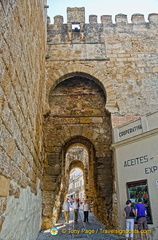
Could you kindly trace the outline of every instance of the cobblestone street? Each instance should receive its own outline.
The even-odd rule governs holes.
[[[90,211],[89,216],[89,222],[83,222],[83,213],[81,209],[79,214],[78,221],[79,222],[74,222],[73,219],[73,212],[70,212],[70,222],[68,225],[64,225],[64,213],[62,213],[62,215],[55,227],[58,229],[58,234],[53,236],[52,234],[51,236],[50,230],[45,230],[40,232],[38,237],[37,240],[61,240],[72,239],[79,240],[77,239],[88,240],[125,240],[125,237],[120,237],[112,234],[106,233],[105,232],[105,226],[99,222],[95,216]]]

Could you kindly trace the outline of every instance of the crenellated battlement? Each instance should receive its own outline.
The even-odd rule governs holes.
[[[67,59],[91,60],[98,59],[103,61],[108,59],[112,56],[117,52],[119,47],[121,49],[122,53],[127,52],[129,57],[129,50],[139,52],[148,51],[150,45],[151,51],[154,52],[157,44],[158,26],[158,13],[153,13],[148,15],[148,21],[146,22],[143,14],[136,13],[131,16],[131,22],[129,22],[126,14],[117,14],[115,17],[115,21],[113,21],[112,15],[102,15],[100,19],[101,20],[98,24],[98,19],[97,15],[89,15],[89,23],[85,23],[85,8],[67,8],[67,23],[64,23],[64,17],[59,15],[54,17],[54,24],[50,24],[48,18],[48,45],[55,45],[52,51],[52,55],[58,56],[60,53],[60,44],[67,44],[62,46],[63,59],[69,60]]]
[[[136,13],[131,16],[131,22],[128,22],[128,19],[126,14],[117,14],[115,17],[115,22],[112,21],[112,15],[103,15],[100,17],[101,23],[106,24],[117,24],[121,23],[128,24],[134,23],[132,24],[142,24],[151,23],[158,24],[158,13],[152,13],[148,15],[148,22],[145,22],[145,19],[143,14]],[[54,25],[56,25],[65,24],[63,16],[59,15],[58,15],[54,17]],[[96,15],[89,15],[89,24],[95,23],[98,23],[98,16]],[[73,18],[73,22],[69,17],[67,23],[83,23],[88,24],[82,21],[78,18]]]
[[[132,24],[140,24],[153,23],[158,24],[158,13],[152,13],[148,15],[148,22],[145,22],[144,14],[136,13],[131,16],[131,22],[128,22],[128,19],[126,14],[117,14],[115,17],[115,22],[112,21],[112,15],[102,15],[100,18],[100,22],[104,24]],[[67,11],[67,22],[68,24],[73,23],[71,24],[78,23],[83,23],[88,24],[88,23],[85,23],[85,9],[84,7],[80,8],[69,8],[68,6]],[[54,25],[60,25],[61,23],[64,24],[63,21],[63,16],[58,15],[54,17]],[[89,15],[89,20],[89,24],[95,23],[98,23],[98,16],[96,15]]]
[[[85,21],[85,9],[84,7],[80,8],[74,7],[76,8],[72,8],[68,7],[67,10],[67,23],[84,23]]]
[[[63,24],[63,16],[58,15],[54,17],[54,25],[58,25],[59,26]]]
[[[49,41],[56,42],[56,43],[63,42],[79,43],[94,42],[101,42],[103,37],[104,33],[115,33],[119,32],[130,33],[137,33],[143,34],[148,31],[153,31],[153,29],[157,29],[158,23],[158,13],[152,13],[148,15],[148,20],[149,21],[145,22],[145,18],[143,14],[138,13],[131,15],[131,22],[129,22],[126,14],[117,14],[115,17],[115,23],[112,19],[112,15],[102,15],[100,18],[100,22],[98,23],[98,15],[89,15],[89,23],[85,23],[85,7],[79,8],[74,8],[67,8],[67,23],[64,23],[63,16],[58,15],[54,17],[54,24],[50,24],[50,19],[48,19],[48,35]]]

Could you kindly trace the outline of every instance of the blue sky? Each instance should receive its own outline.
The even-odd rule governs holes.
[[[153,13],[158,13],[158,0],[47,0],[47,4],[49,5],[48,14],[51,18],[51,22],[52,24],[54,20],[54,16],[59,15],[63,15],[64,19],[65,24],[67,22],[66,13],[67,7],[85,7],[86,21],[87,22],[89,22],[89,15],[94,14],[98,16],[98,22],[100,22],[100,16],[103,15],[112,15],[113,17],[113,22],[115,18],[115,15],[120,13],[127,14],[128,18],[128,20],[130,23],[131,15],[135,13],[140,13],[144,14],[145,18],[145,21],[148,21],[148,14]]]

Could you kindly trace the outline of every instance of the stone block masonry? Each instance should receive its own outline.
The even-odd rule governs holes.
[[[101,23],[97,23],[97,16],[92,14],[89,18],[89,23],[85,23],[85,8],[68,8],[68,22],[64,25],[62,16],[55,16],[53,25],[46,21],[46,0],[37,1],[3,0],[0,3],[0,122],[1,126],[0,133],[0,238],[7,240],[35,240],[41,227],[48,228],[57,220],[66,191],[70,167],[65,156],[69,148],[80,145],[86,149],[88,154],[88,160],[86,165],[77,162],[72,166],[82,166],[85,180],[86,196],[90,199],[94,198],[94,212],[107,226],[117,228],[117,201],[116,197],[114,165],[110,146],[112,139],[112,127],[142,115],[158,108],[157,98],[158,94],[158,14],[149,14],[149,21],[145,23],[143,14],[132,14],[132,23],[128,23],[126,14],[117,14],[114,24],[110,15],[101,16]]]
[[[158,86],[157,82],[158,76],[158,64],[157,51],[158,45],[157,41],[158,33],[158,14],[154,13],[148,16],[148,22],[145,22],[143,14],[133,14],[131,17],[131,23],[128,24],[127,15],[123,14],[116,15],[114,24],[112,21],[112,16],[108,15],[101,16],[101,23],[97,23],[97,16],[93,15],[89,15],[89,23],[85,23],[84,14],[84,8],[80,8],[77,15],[77,9],[68,8],[68,23],[66,24],[61,21],[61,16],[56,16],[53,24],[48,24],[48,53],[49,57],[48,62],[48,79],[51,74],[52,84],[56,77],[54,74],[59,77],[69,72],[70,65],[77,64],[72,71],[88,71],[83,67],[90,68],[87,70],[91,73],[99,78],[103,77],[100,81],[104,84],[107,97],[107,107],[113,114],[113,126],[127,121],[127,117],[133,119],[148,112],[158,109],[156,98],[158,94]],[[73,27],[75,16],[80,27],[76,33]],[[108,99],[113,95],[113,101]]]
[[[41,216],[41,203],[42,199],[41,192],[41,183],[43,163],[43,130],[42,126],[43,118],[43,102],[45,95],[45,76],[46,22],[45,1],[22,1],[18,0],[12,1],[6,0],[0,2],[0,98],[1,102],[0,107],[0,196],[0,238],[7,240],[35,240],[38,234],[40,228]]]
[[[104,213],[106,209],[111,207],[111,196],[107,196],[112,192],[112,172],[111,168],[112,164],[111,153],[109,147],[111,143],[111,126],[109,113],[105,109],[105,98],[103,90],[94,82],[87,79],[83,76],[75,76],[62,82],[55,88],[50,91],[49,99],[49,103],[51,110],[50,114],[45,116],[45,135],[46,157],[44,167],[44,198],[49,200],[43,203],[43,223],[42,228],[47,228],[51,226],[51,221],[55,222],[58,217],[58,206],[61,202],[68,186],[68,180],[71,163],[69,161],[69,157],[62,159],[61,152],[64,151],[64,146],[70,139],[70,142],[77,137],[76,144],[79,142],[81,144],[87,149],[89,157],[87,162],[83,167],[85,182],[86,196],[90,199],[94,199],[97,204],[96,213],[100,218],[101,214],[99,208],[102,203],[102,196],[104,196],[104,202],[105,206],[102,207]],[[88,139],[94,145],[96,153],[93,153],[92,146],[87,146]],[[81,167],[83,159],[76,161],[76,166]],[[102,180],[106,172],[107,177],[106,182]],[[50,196],[47,192],[51,192],[52,202],[49,201]],[[50,208],[50,212],[46,210]],[[96,197],[96,190],[98,194]],[[54,149],[57,147],[58,145],[58,149]],[[95,163],[95,169],[94,166],[94,161]]]
[[[62,173],[53,175],[53,171],[49,173],[52,178],[49,188],[50,193],[45,189],[45,199],[52,194],[52,214],[54,222],[59,217],[59,202],[63,200],[64,190],[59,187],[67,183],[65,171],[69,171],[65,168],[64,151],[64,147],[69,142],[76,138],[80,143],[91,142],[93,147],[89,149],[89,158],[93,159],[88,168],[83,171],[88,172],[87,183],[87,195],[89,198],[93,195],[95,200],[94,213],[108,226],[117,227],[117,207],[115,174],[113,166],[113,159],[110,149],[111,133],[111,126],[113,127],[134,119],[158,108],[157,98],[158,94],[158,73],[157,69],[158,65],[158,44],[157,40],[158,36],[158,14],[150,14],[148,18],[148,22],[145,22],[143,14],[133,14],[129,23],[125,14],[118,14],[115,18],[115,23],[112,22],[112,16],[108,15],[101,16],[101,23],[97,23],[97,15],[89,15],[89,23],[85,23],[85,8],[67,8],[67,23],[63,23],[63,16],[54,16],[54,24],[50,24],[50,20],[48,17],[48,24],[46,72],[46,85],[45,132],[45,138],[46,154],[44,176],[46,180],[48,176],[47,166],[49,160],[55,166],[58,161]],[[99,102],[100,94],[96,89],[92,82],[95,82],[103,91],[105,101]],[[44,222],[43,226],[50,226],[51,218],[48,213],[44,215]],[[86,90],[89,83],[93,87],[90,92],[86,92],[87,96],[79,96]],[[54,161],[49,157],[59,152],[59,158]],[[45,201],[44,210],[50,207],[50,203]],[[83,81],[85,83],[85,87],[77,85]],[[93,94],[94,88],[97,93],[97,98]],[[72,85],[64,89],[64,84]],[[94,146],[95,151],[90,151]],[[47,186],[47,180],[45,181],[45,186]]]

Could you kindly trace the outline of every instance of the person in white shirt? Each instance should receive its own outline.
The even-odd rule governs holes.
[[[67,197],[66,200],[64,202],[63,207],[64,211],[65,223],[69,223],[70,213],[70,205],[69,200]]]
[[[74,214],[74,221],[77,222],[78,218],[79,204],[79,202],[76,198],[73,204]]]
[[[89,205],[85,199],[83,205],[84,221],[82,222],[86,222],[87,221],[88,222],[89,206]]]

